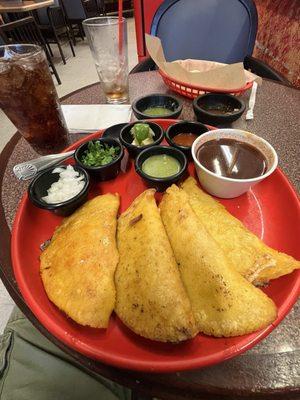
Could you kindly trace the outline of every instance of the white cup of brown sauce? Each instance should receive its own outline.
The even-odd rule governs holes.
[[[218,129],[203,134],[196,139],[192,146],[192,155],[199,180],[202,186],[208,193],[221,198],[233,198],[241,195],[273,173],[278,164],[278,157],[276,152],[272,146],[265,140],[258,136],[246,131],[234,129]]]

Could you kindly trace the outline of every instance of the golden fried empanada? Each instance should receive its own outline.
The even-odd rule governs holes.
[[[115,279],[117,295],[115,311],[121,320],[136,333],[150,339],[165,342],[177,342],[188,339],[196,335],[197,331],[189,299],[182,283],[175,259],[154,198],[154,190],[149,189],[142,193],[120,217],[118,221],[117,238],[120,260],[116,270]]]
[[[50,300],[76,322],[82,325],[87,325],[91,327],[106,328],[115,304],[115,295],[114,274],[118,259],[118,253],[116,243],[116,236],[117,214],[119,206],[119,195],[105,194],[94,198],[87,202],[70,216],[64,219],[62,223],[56,230],[49,245],[41,255],[40,273],[47,294]]]
[[[259,289],[255,287],[238,273],[236,269],[232,266],[223,251],[207,231],[196,215],[188,201],[188,195],[181,189],[174,185],[168,189],[160,204],[161,216],[164,224],[180,270],[182,279],[191,302],[198,329],[205,334],[219,337],[223,336],[227,337],[246,334],[265,327],[275,320],[277,312],[273,301]]]
[[[256,235],[251,232],[236,218],[230,214],[222,204],[199,188],[195,179],[190,176],[182,185],[182,189],[188,194],[190,203],[194,211],[207,230],[226,254],[232,264],[246,279],[255,284],[262,284],[300,268],[300,262],[288,255],[277,251],[269,247],[260,240]]]

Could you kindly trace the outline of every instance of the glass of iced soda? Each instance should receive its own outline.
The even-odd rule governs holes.
[[[105,94],[107,103],[116,104],[126,103],[128,100],[128,63],[126,18],[110,17],[96,17],[84,20],[83,23],[84,30],[87,37],[96,68],[103,90]]]
[[[44,52],[39,46],[28,44],[16,44],[0,46],[0,107],[16,127],[22,135],[39,154],[46,154],[59,152],[67,146],[68,142],[68,132],[55,87],[52,79]]]

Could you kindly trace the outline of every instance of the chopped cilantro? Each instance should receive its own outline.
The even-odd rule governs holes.
[[[85,165],[91,167],[97,167],[105,165],[115,160],[118,156],[120,151],[119,147],[110,146],[105,143],[101,144],[102,143],[98,141],[93,142],[88,142],[88,149],[84,153],[80,161]]]

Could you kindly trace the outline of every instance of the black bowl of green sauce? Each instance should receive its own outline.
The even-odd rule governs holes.
[[[153,187],[160,192],[165,191],[169,186],[183,178],[186,174],[188,163],[187,158],[183,152],[173,147],[165,146],[154,146],[142,151],[137,157],[135,163],[135,170],[149,187]]]
[[[163,94],[155,93],[145,96],[141,97],[135,100],[132,105],[133,112],[137,119],[174,119],[178,118],[182,111],[183,106],[181,101],[178,100],[175,96]]]

